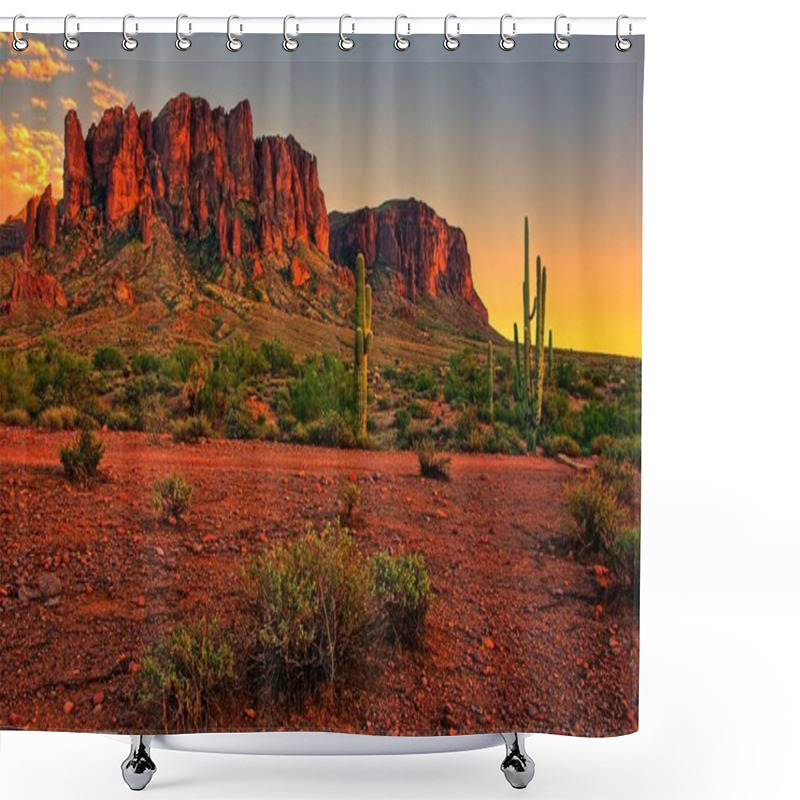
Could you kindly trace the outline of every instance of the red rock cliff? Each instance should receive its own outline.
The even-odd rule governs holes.
[[[390,201],[377,208],[366,208],[350,213],[333,212],[330,216],[330,257],[342,265],[354,264],[357,253],[362,252],[368,267],[383,266],[390,270],[396,288],[403,296],[412,301],[421,296],[434,297],[445,295],[459,298],[468,304],[484,322],[488,321],[488,312],[474,289],[471,272],[471,262],[463,230],[450,225],[429,206],[412,198],[408,200]]]
[[[154,120],[149,111],[137,114],[135,107],[107,109],[98,123],[91,126],[84,142],[79,121],[73,110],[65,118],[64,198],[60,218],[65,229],[74,226],[84,208],[96,204],[112,229],[135,225],[146,246],[151,242],[153,215],[161,217],[177,236],[195,239],[216,235],[219,258],[238,257],[241,253],[281,255],[302,243],[328,254],[328,219],[324,197],[319,185],[316,158],[301,148],[294,138],[264,137],[254,140],[252,111],[245,99],[227,114],[223,108],[212,109],[204,99],[182,94],[170,100]],[[242,205],[252,207],[251,214],[244,211]]]

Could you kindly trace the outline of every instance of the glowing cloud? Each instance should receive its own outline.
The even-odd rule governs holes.
[[[66,111],[77,108],[77,104],[75,100],[69,97],[60,98],[59,102],[63,110]]]
[[[45,110],[48,108],[48,102],[45,98],[35,97],[31,97],[31,105],[35,108]]]
[[[96,61],[90,58],[87,58],[86,61],[87,64],[93,73],[97,73],[99,70],[101,65]]]
[[[65,61],[65,53],[55,48],[49,47],[40,41],[30,39],[28,48],[22,53],[14,52],[12,56],[0,62],[0,80],[6,77],[21,80],[29,80],[37,82],[50,82],[59,75],[74,72],[74,67]]]
[[[99,80],[93,80],[88,82],[88,88],[91,90],[93,103],[99,108],[104,110],[110,107],[117,106],[123,106],[126,101],[126,95],[121,91]]]
[[[41,193],[48,184],[52,184],[55,196],[61,195],[64,153],[62,137],[52,131],[31,129],[17,122],[7,127],[0,119],[0,170],[4,178],[0,218],[16,213],[24,207],[30,197]]]

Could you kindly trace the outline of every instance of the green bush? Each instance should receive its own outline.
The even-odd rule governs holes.
[[[455,437],[455,441],[460,450],[467,452],[483,452],[486,448],[486,437],[478,419],[478,415],[474,407],[470,407],[460,413],[456,422]]]
[[[525,443],[520,437],[517,430],[510,426],[498,421],[494,425],[486,440],[486,450],[491,453],[513,454],[512,455],[525,453],[527,449]]]
[[[27,353],[28,367],[33,378],[33,390],[40,407],[57,406],[71,406],[80,408],[93,391],[89,373],[89,363],[86,359],[70,353],[59,340],[45,338],[41,346]]]
[[[640,436],[629,436],[616,439],[605,451],[609,457],[617,461],[624,461],[630,463],[641,471],[641,440]]]
[[[24,354],[14,350],[5,349],[0,351],[0,409],[10,410],[16,408],[23,409],[30,413],[36,412],[38,402],[34,394],[34,380],[29,367],[28,362]]]
[[[92,359],[92,365],[95,370],[103,372],[108,371],[120,371],[124,369],[126,365],[126,359],[122,351],[113,346],[107,345],[103,345],[95,350]]]
[[[156,373],[161,369],[161,359],[154,354],[146,351],[142,351],[134,354],[131,358],[131,370],[138,375],[144,375]]]
[[[106,418],[106,425],[109,430],[120,431],[125,431],[134,430],[136,427],[133,420],[128,413],[121,411],[111,411]]]
[[[70,406],[58,406],[60,407],[48,408],[40,413],[37,420],[38,425],[46,430],[53,431],[65,431],[73,430],[77,427],[79,419],[79,412],[74,408]]]
[[[608,451],[613,445],[615,441],[613,437],[607,434],[600,434],[592,439],[589,446],[590,453],[593,455],[600,455]]]
[[[291,350],[278,338],[274,338],[262,342],[259,349],[272,375],[278,377],[288,377],[293,376],[296,372],[296,364]]]
[[[631,527],[620,532],[611,547],[609,555],[609,562],[613,573],[621,585],[632,589],[631,599],[638,606],[639,594],[640,556],[640,529]]]
[[[568,490],[566,500],[567,509],[572,519],[572,529],[579,542],[582,549],[597,553],[607,553],[613,544],[622,525],[623,516],[613,491],[602,482],[598,476],[592,474],[587,479],[579,480]]]
[[[232,439],[247,440],[257,438],[258,432],[257,425],[250,412],[242,402],[235,402],[228,409],[225,419],[225,428],[227,438]]]
[[[545,439],[542,443],[543,450],[546,456],[553,457],[559,454],[563,454],[571,458],[575,458],[581,456],[581,450],[580,446],[574,439],[569,436],[563,435],[556,435]]]
[[[21,408],[12,408],[2,414],[0,418],[5,425],[19,427],[24,427],[30,425],[30,416],[27,411]]]
[[[581,442],[588,446],[598,436],[605,434],[617,438],[639,435],[641,430],[641,412],[639,404],[629,405],[624,405],[618,402],[602,402],[591,400],[582,407],[580,415],[581,425]]]
[[[168,357],[160,367],[161,371],[171,379],[180,383],[185,383],[189,378],[192,372],[193,367],[200,361],[200,356],[197,350],[192,346],[184,344],[177,344],[171,351]]]
[[[324,353],[321,360],[310,357],[303,362],[300,376],[290,381],[287,387],[287,399],[290,411],[298,421],[305,424],[314,421],[331,412],[341,415],[351,412],[354,406],[354,389],[352,375],[346,372],[342,363],[334,353]]]
[[[637,506],[639,499],[639,474],[633,465],[627,461],[617,461],[607,455],[602,455],[595,466],[595,470],[602,482],[611,489],[619,502],[624,505],[632,507]]]
[[[246,576],[258,633],[254,646],[256,669],[260,685],[274,696],[281,696],[299,702],[306,696],[315,692],[323,682],[335,687],[341,683],[351,684],[364,665],[365,657],[381,636],[380,615],[371,584],[370,565],[347,532],[327,526],[321,533],[310,531],[296,539],[278,543],[272,551],[262,555],[252,562]]]
[[[60,452],[60,459],[68,478],[73,481],[84,482],[96,474],[105,449],[103,444],[88,430],[84,429],[72,443],[63,447]]]
[[[308,424],[305,429],[305,441],[312,445],[345,448],[350,448],[356,446],[356,438],[351,425],[346,421],[342,415],[335,411],[325,411],[321,417]]]
[[[140,698],[149,708],[160,709],[164,731],[202,732],[212,726],[220,702],[231,690],[236,676],[234,650],[217,621],[202,617],[197,623],[180,626],[157,644],[143,660],[139,686]]]
[[[388,630],[396,641],[409,648],[417,648],[421,641],[425,620],[432,598],[429,576],[424,558],[421,554],[393,556],[384,552],[372,557],[372,572],[376,593],[385,613]]]
[[[155,481],[153,487],[153,504],[161,520],[166,521],[174,520],[178,523],[189,509],[194,488],[180,474],[175,474]]]
[[[450,457],[444,453],[436,451],[432,442],[428,440],[422,442],[418,445],[416,450],[420,468],[421,475],[428,478],[446,481],[450,479],[449,471]]]
[[[185,443],[195,443],[202,439],[213,438],[213,429],[204,415],[193,416],[174,424],[172,433],[174,441]]]
[[[341,519],[351,526],[360,506],[362,492],[357,483],[351,481],[347,481],[340,486],[338,494],[339,514]]]

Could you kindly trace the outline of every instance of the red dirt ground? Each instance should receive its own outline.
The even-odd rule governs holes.
[[[421,479],[413,453],[349,451],[257,442],[214,441],[180,446],[168,438],[136,433],[100,433],[107,448],[101,475],[87,489],[66,482],[59,463],[59,448],[74,435],[0,427],[0,726],[57,730],[145,732],[145,724],[135,705],[136,671],[147,648],[180,621],[217,613],[232,625],[241,593],[240,566],[274,537],[295,536],[310,522],[318,527],[335,518],[340,483],[355,479],[362,488],[362,503],[354,534],[366,551],[385,548],[424,552],[435,593],[421,652],[388,649],[368,656],[373,675],[367,686],[343,690],[338,698],[324,695],[301,713],[288,714],[273,704],[246,695],[217,722],[220,730],[298,729],[423,735],[518,730],[600,736],[635,731],[638,709],[638,621],[625,602],[602,605],[590,563],[572,557],[564,531],[563,488],[575,473],[549,458],[454,454],[449,483]],[[194,485],[193,504],[184,521],[174,527],[156,521],[151,501],[152,482],[177,469]],[[31,598],[23,587],[34,586],[45,572],[58,576],[61,591],[51,600]]]

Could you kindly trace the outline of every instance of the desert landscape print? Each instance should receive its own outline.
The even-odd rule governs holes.
[[[67,53],[44,37],[23,54],[0,49],[0,728],[131,733],[298,730],[418,736],[521,730],[603,737],[634,732],[638,727],[639,587],[641,452],[641,271],[637,108],[594,91],[604,65],[580,64],[560,72],[543,63],[514,89],[494,64],[459,64],[465,74],[444,73],[448,99],[427,91],[426,64],[374,64],[369,85],[351,92],[352,78],[322,61],[277,68],[268,76],[222,64],[121,65]],[[465,116],[495,79],[514,101],[466,125]],[[500,150],[517,168],[501,181],[485,148]],[[409,93],[418,98],[411,114],[391,111]],[[588,139],[569,132],[577,104]]]

